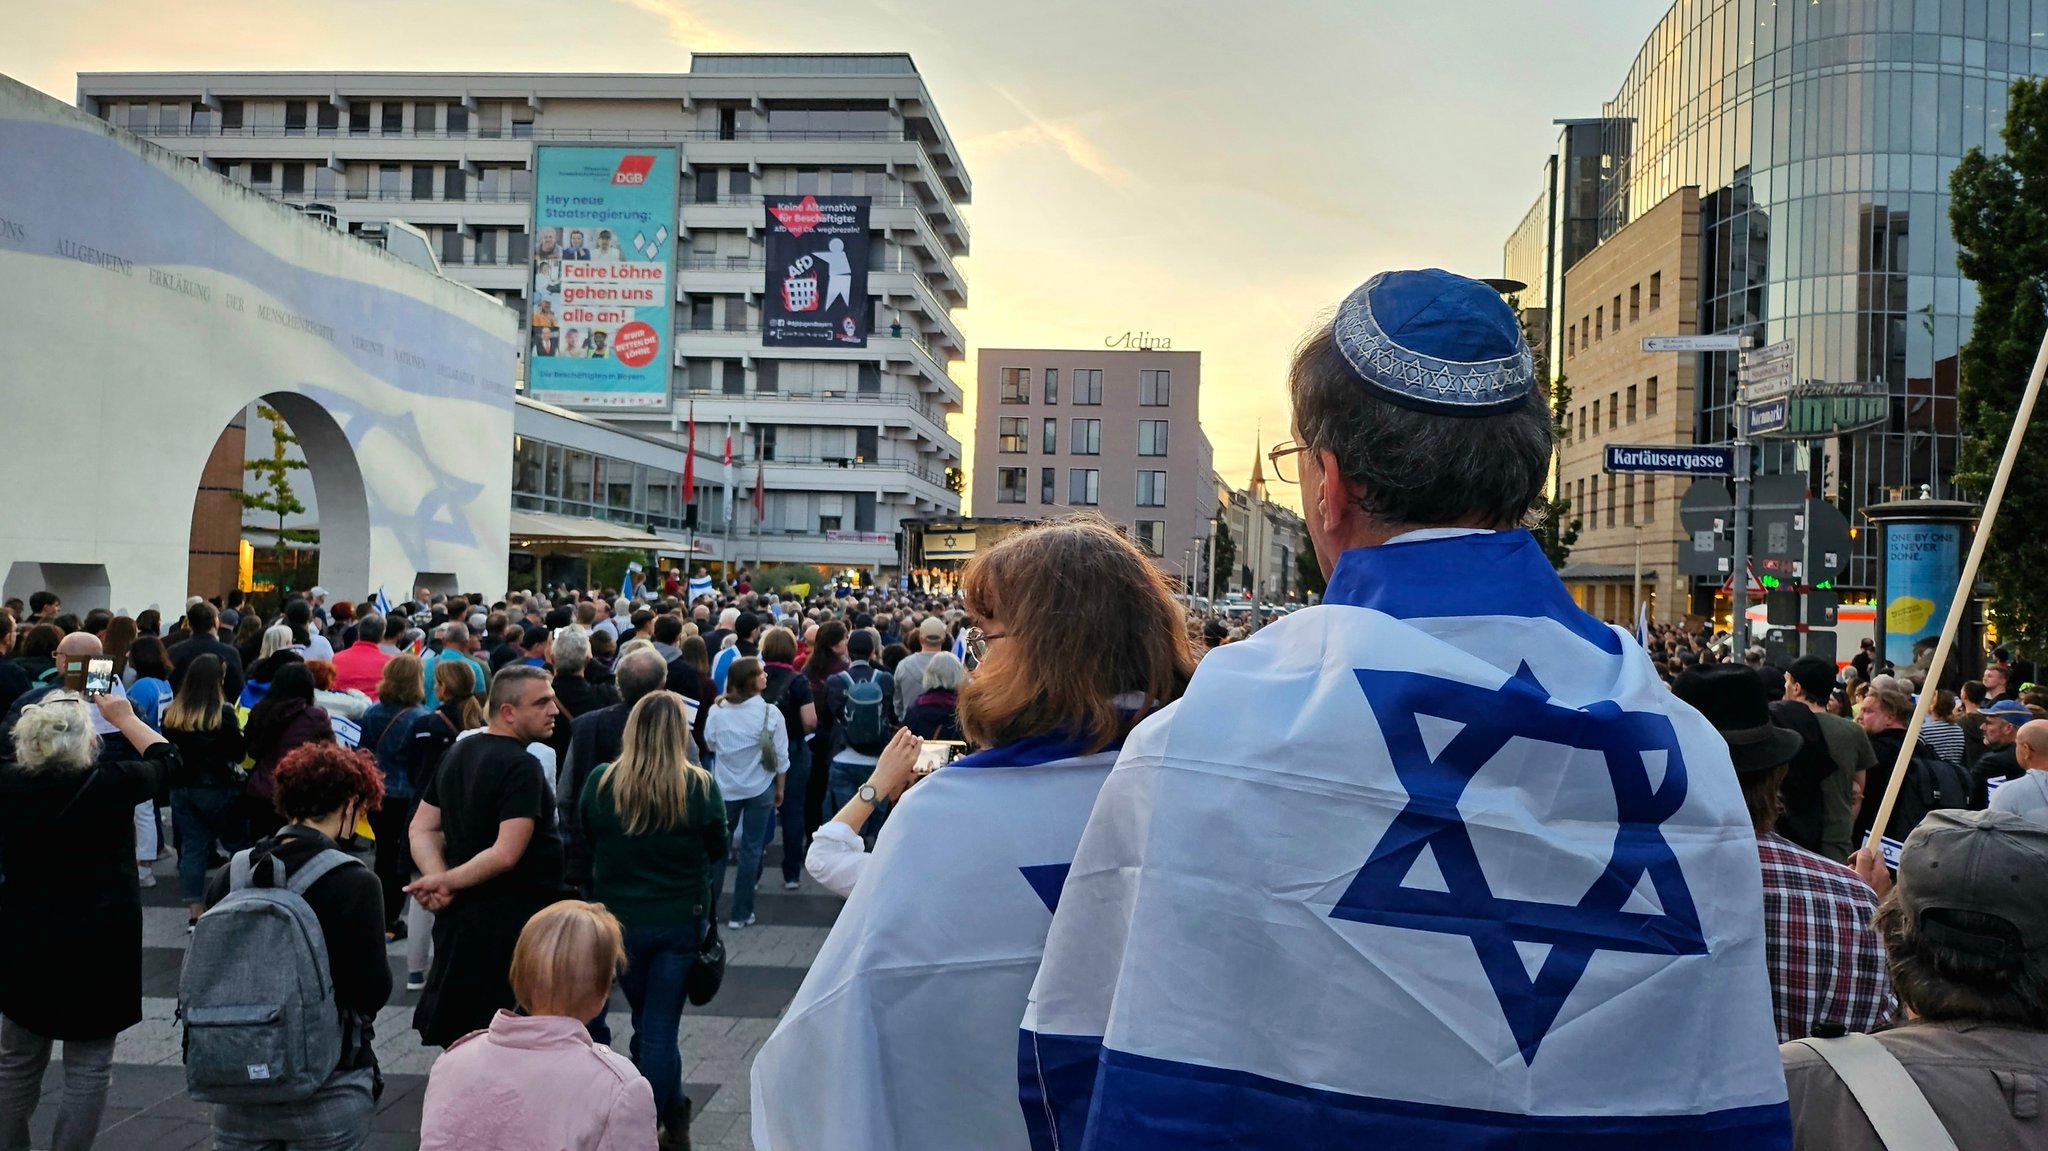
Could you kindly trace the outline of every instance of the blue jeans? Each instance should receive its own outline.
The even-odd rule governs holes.
[[[628,927],[623,934],[628,963],[619,984],[630,1007],[633,1031],[628,1054],[653,1089],[658,1122],[668,1122],[684,1099],[679,1041],[680,1020],[685,1001],[685,981],[697,955],[700,927],[693,925],[662,927]]]
[[[875,764],[851,763],[835,759],[830,766],[827,803],[827,818],[831,817],[855,797],[860,786],[866,783],[873,772]],[[874,806],[874,811],[861,833],[871,848],[887,816],[888,802],[879,800]]]
[[[181,899],[188,904],[204,903],[206,876],[210,862],[210,849],[215,840],[230,854],[249,846],[248,829],[242,814],[239,789],[232,787],[185,787],[171,789],[170,796],[173,822],[178,838],[178,869]]]
[[[783,839],[782,872],[785,882],[796,882],[803,871],[807,833],[805,818],[805,802],[811,768],[807,748],[800,748],[798,753],[791,756],[792,763],[785,780],[785,799],[777,811]]]
[[[760,874],[762,853],[768,826],[774,815],[774,794],[772,786],[758,795],[741,800],[726,801],[728,828],[737,832],[737,871],[735,876],[733,900],[728,920],[743,922],[754,914],[755,890]],[[726,860],[721,860],[713,866],[712,882],[715,915],[715,894],[722,889]]]

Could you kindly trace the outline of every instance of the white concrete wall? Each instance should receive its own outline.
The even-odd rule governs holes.
[[[195,491],[208,454],[226,424],[259,397],[283,411],[311,464],[323,532],[321,582],[339,597],[359,599],[381,586],[401,592],[422,572],[453,573],[463,586],[496,592],[505,578],[509,525],[515,313],[469,289],[414,268],[1,76],[0,80],[0,335],[0,476],[16,497],[0,523],[0,564],[11,589],[35,577],[35,565],[84,565],[45,569],[110,607],[175,609],[182,602]],[[105,565],[105,592],[94,590],[92,566]],[[66,595],[66,607],[103,606]]]

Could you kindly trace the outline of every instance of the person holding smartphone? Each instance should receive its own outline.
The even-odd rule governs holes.
[[[803,864],[812,878],[834,895],[849,897],[870,860],[861,833],[879,803],[896,801],[919,777],[917,770],[925,742],[908,727],[899,729],[880,757],[868,780],[831,820],[821,825],[813,837]]]

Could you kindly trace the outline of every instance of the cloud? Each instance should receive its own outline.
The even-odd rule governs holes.
[[[666,26],[669,38],[679,45],[694,51],[729,51],[744,47],[735,38],[717,29],[693,10],[693,5],[683,0],[614,0],[660,18]]]
[[[1049,145],[1061,151],[1072,163],[1114,187],[1125,187],[1132,181],[1131,174],[1108,158],[1072,119],[1054,120],[1039,116],[1006,88],[996,84],[992,89],[1026,119],[1027,123],[970,138],[965,146],[979,153],[994,155],[1037,144]]]

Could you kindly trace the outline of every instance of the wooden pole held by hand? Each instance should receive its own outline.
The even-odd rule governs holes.
[[[2044,337],[1976,528],[1938,643],[1931,656],[1926,678],[1875,819],[1863,847],[1871,856],[1881,856],[1880,846],[1911,761],[1911,756],[1936,694],[1936,687],[1976,582],[1979,568],[2028,424],[2048,370],[2048,334]],[[1881,601],[1876,610],[1886,610]]]

